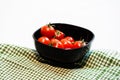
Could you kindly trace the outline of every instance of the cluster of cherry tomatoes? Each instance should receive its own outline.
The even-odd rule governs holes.
[[[40,32],[40,33],[42,36],[38,38],[38,40],[39,42],[47,45],[50,46],[57,48],[65,49],[69,49],[82,48],[80,47],[87,45],[85,44],[87,43],[82,40],[74,40],[74,38],[70,36],[66,36],[62,31],[58,30],[57,30],[50,24],[46,25],[45,25],[41,27]]]

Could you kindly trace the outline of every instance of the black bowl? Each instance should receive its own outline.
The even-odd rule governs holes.
[[[85,42],[87,42],[87,45],[82,47],[83,48],[71,49],[67,50],[56,48],[46,45],[43,44],[37,41],[37,39],[41,36],[40,31],[41,28],[34,32],[33,36],[35,44],[35,47],[37,51],[40,55],[41,56],[45,59],[55,62],[60,63],[73,63],[79,60],[82,60],[85,55],[90,49],[91,44],[94,37],[94,35],[90,30],[83,28],[82,27],[69,24],[61,23],[52,23],[52,25],[55,25],[54,28],[59,30],[65,33],[66,36],[72,36],[75,40],[84,39]]]

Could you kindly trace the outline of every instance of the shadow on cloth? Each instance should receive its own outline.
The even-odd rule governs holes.
[[[84,66],[86,63],[91,53],[89,52],[86,54],[82,60],[79,60],[74,63],[61,63],[49,60],[44,58],[40,55],[39,56],[39,52],[38,54],[37,52],[38,51],[32,50],[36,52],[36,54],[37,58],[38,56],[37,60],[42,63],[43,63],[56,67],[60,67],[69,69],[73,69],[80,68],[84,67]]]

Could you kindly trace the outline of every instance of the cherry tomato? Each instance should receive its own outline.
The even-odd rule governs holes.
[[[58,48],[63,48],[63,44],[57,39],[54,38],[50,40],[52,41],[50,42],[51,46]]]
[[[56,30],[55,33],[55,38],[61,40],[63,37],[64,39],[65,34],[61,31],[60,30]]]
[[[73,43],[74,43],[74,41],[73,37],[69,36],[68,36],[64,38]]]
[[[80,47],[84,46],[85,42],[81,41],[75,41],[73,45],[73,48],[82,48]]]
[[[55,30],[53,26],[49,24],[48,25],[42,26],[40,32],[42,35],[43,36],[47,36],[45,37],[52,38],[55,34]]]
[[[73,45],[69,40],[65,39],[61,39],[61,43],[63,44],[65,50],[66,49],[70,49],[74,46]]]
[[[40,42],[47,45],[51,42],[50,41],[48,37],[43,36],[39,38],[38,37],[38,42]]]

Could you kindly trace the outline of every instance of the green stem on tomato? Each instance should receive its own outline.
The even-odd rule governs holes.
[[[48,24],[47,24],[49,28],[51,27],[55,27],[55,25],[53,25],[50,23]]]

